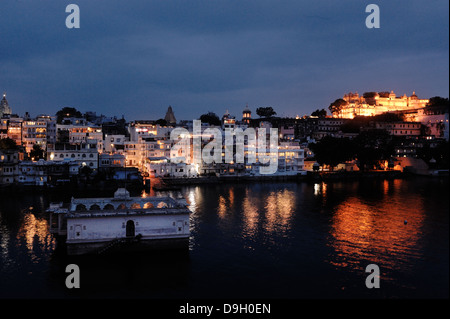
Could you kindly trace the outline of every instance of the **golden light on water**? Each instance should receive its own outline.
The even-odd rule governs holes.
[[[259,220],[259,216],[258,207],[254,197],[252,198],[251,192],[247,188],[243,202],[243,207],[244,221],[245,219],[243,230],[244,235],[252,237],[255,235],[257,228]]]
[[[31,252],[33,251],[35,243],[36,242],[45,248],[52,248],[55,244],[55,240],[50,234],[47,220],[38,218],[33,214],[29,212],[24,215],[22,224],[17,234],[17,240],[24,239],[27,249]]]
[[[220,218],[224,218],[226,215],[228,209],[226,200],[223,196],[219,196],[218,210],[218,214]]]
[[[277,230],[283,230],[290,226],[290,220],[292,215],[294,211],[295,203],[296,198],[294,192],[284,189],[286,190],[275,192],[271,192],[266,200],[265,213],[266,211],[265,222],[265,229],[270,232]]]
[[[267,234],[275,232],[283,233],[291,228],[291,218],[293,214],[296,203],[295,193],[288,190],[270,192],[268,196],[262,197],[260,193],[246,189],[242,199],[240,199],[241,203],[242,219],[242,237],[254,237],[260,226]],[[217,205],[217,214],[219,218],[224,219],[231,218],[229,212],[235,210],[235,198],[234,189],[230,189],[228,196],[219,195]]]
[[[409,197],[405,200],[383,200],[372,202],[364,201],[356,197],[350,197],[336,207],[332,220],[332,224],[330,245],[335,249],[336,253],[328,262],[339,267],[358,266],[361,260],[365,260],[391,268],[409,269],[405,257],[414,258],[414,252],[420,250],[419,239],[424,220],[424,205],[421,198]],[[386,193],[389,186],[385,182],[382,189]]]

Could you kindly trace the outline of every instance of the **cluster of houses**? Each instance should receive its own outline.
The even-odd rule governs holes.
[[[201,161],[194,161],[191,153],[174,151],[175,141],[171,135],[173,128],[182,127],[192,133],[192,122],[186,121],[176,122],[172,109],[169,107],[166,117],[167,122],[162,125],[152,121],[143,120],[126,123],[115,118],[110,119],[90,113],[91,122],[84,118],[68,117],[57,123],[56,116],[40,115],[31,119],[27,113],[23,118],[12,114],[2,113],[0,132],[0,138],[13,140],[18,147],[7,149],[0,149],[0,185],[18,184],[42,186],[69,183],[75,178],[87,174],[102,174],[105,178],[120,179],[138,179],[144,177],[166,177],[197,178],[203,176],[227,176],[258,175],[261,163],[215,162],[207,164]],[[297,142],[293,141],[293,135],[281,133],[276,174],[281,175],[294,175],[303,172],[304,149]],[[250,111],[246,108],[244,121],[236,121],[234,117],[227,113],[223,117],[220,125],[211,125],[203,122],[201,129],[216,128],[224,135],[226,129],[242,128],[244,131],[249,125],[247,120],[250,116]],[[33,153],[37,144],[43,152],[41,157]],[[261,121],[261,125],[270,125]],[[3,104],[7,103],[4,95]]]
[[[170,135],[175,128],[184,128],[189,135],[186,143],[191,143],[195,137],[193,121],[176,121],[172,108],[168,109],[164,122],[140,120],[126,123],[124,119],[110,118],[90,112],[86,113],[84,117],[68,117],[58,121],[56,116],[40,115],[33,118],[27,113],[22,117],[12,114],[4,93],[0,106],[0,139],[12,139],[18,147],[7,149],[0,149],[0,185],[9,185],[14,184],[42,186],[64,184],[84,174],[103,174],[104,178],[118,179],[135,179],[151,177],[196,178],[204,176],[256,176],[260,174],[261,162],[237,161],[217,161],[210,163],[196,160],[192,148],[180,149],[173,146],[179,141]],[[254,128],[267,128],[266,138],[268,142],[270,128],[277,128],[277,159],[275,176],[292,176],[302,174],[315,169],[315,162],[308,160],[314,156],[308,148],[308,143],[320,140],[323,136],[330,135],[344,137],[352,137],[355,133],[343,131],[342,126],[351,119],[336,117],[325,117],[307,116],[300,118],[252,119],[250,110],[247,105],[242,113],[242,119],[238,119],[226,112],[222,117],[220,125],[201,123],[201,135],[206,129],[217,128],[224,138],[227,130]],[[414,143],[419,138],[448,139],[448,111],[442,112],[426,113],[425,108],[414,111],[408,110],[408,118],[404,121],[375,123],[373,128],[384,129],[394,136],[400,136]],[[405,149],[397,152],[402,156],[407,156],[407,145],[411,145],[405,142]],[[246,160],[252,150],[245,144],[244,149]],[[354,164],[344,165],[343,169],[357,169]],[[208,140],[200,139],[202,149]],[[257,149],[252,152],[267,152]],[[254,154],[257,159],[260,154]]]

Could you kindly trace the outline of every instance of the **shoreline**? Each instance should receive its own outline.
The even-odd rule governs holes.
[[[397,178],[405,176],[405,173],[397,171],[372,171],[368,172],[308,172],[304,175],[299,174],[297,175],[269,175],[247,176],[222,176],[218,177],[214,176],[193,178],[171,178],[169,177],[161,178],[163,182],[166,182],[170,184],[192,184],[231,182],[250,181],[248,182],[259,181],[299,181],[324,180],[339,179],[343,178],[347,179],[362,178]]]
[[[414,174],[409,172],[391,171],[341,172],[309,172],[305,175],[275,176],[222,176],[218,177],[214,176],[191,178],[156,178],[153,180],[161,180],[163,185],[157,188],[161,189],[192,185],[235,182],[241,183],[264,182],[306,182],[329,181],[336,181],[341,180],[346,181],[350,181],[362,179],[384,179],[386,180],[407,178],[416,176],[430,178],[448,178],[448,174],[440,176]]]
[[[422,177],[439,180],[443,178],[448,179],[448,171],[441,175],[428,175],[414,174],[410,172],[392,171],[369,171],[363,172],[359,171],[355,172],[340,171],[330,172],[309,172],[305,175],[290,175],[284,176],[280,175],[240,176],[206,176],[190,178],[157,177],[138,182],[130,183],[126,185],[129,190],[134,193],[138,193],[151,190],[156,191],[163,191],[178,190],[180,187],[193,185],[214,184],[239,183],[277,182],[312,182],[335,181],[353,181],[363,179],[382,179],[387,180],[398,179],[402,179],[414,177]],[[96,191],[99,192],[114,192],[118,187],[125,186],[123,181],[101,181],[94,183],[72,183],[67,185],[53,186],[40,186],[15,184],[1,185],[0,190],[5,193],[16,192],[63,192],[80,193]]]

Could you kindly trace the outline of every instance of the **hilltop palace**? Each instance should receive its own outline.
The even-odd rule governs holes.
[[[381,114],[387,112],[405,111],[424,108],[429,101],[428,99],[419,99],[415,93],[408,97],[405,93],[403,96],[397,96],[392,90],[390,93],[384,92],[373,92],[373,95],[365,97],[356,93],[351,92],[343,96],[343,100],[347,102],[339,111],[333,113],[333,117],[346,118],[351,119],[357,116],[372,116]]]

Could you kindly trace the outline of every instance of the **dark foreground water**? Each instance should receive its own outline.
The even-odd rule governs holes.
[[[318,183],[274,183],[203,185],[183,188],[181,192],[189,202],[192,209],[190,250],[188,256],[165,254],[145,254],[134,256],[71,258],[55,253],[56,241],[48,232],[48,217],[45,210],[50,201],[69,200],[72,194],[27,192],[19,193],[1,192],[0,201],[0,298],[55,298],[78,297],[103,298],[285,298],[449,298],[449,217],[448,180],[425,178],[412,178],[407,180],[373,180]],[[68,289],[65,285],[65,266],[75,262],[80,268],[80,289]],[[365,270],[368,264],[377,264],[380,270],[380,288],[367,289],[365,283],[368,274]]]

